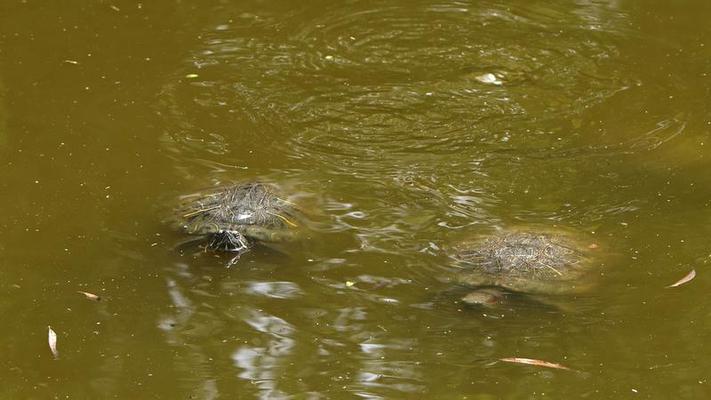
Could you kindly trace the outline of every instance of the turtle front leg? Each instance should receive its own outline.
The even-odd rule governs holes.
[[[489,308],[494,308],[500,305],[505,300],[506,292],[500,289],[491,287],[479,288],[468,293],[461,298],[461,301],[468,305],[479,306],[483,306]]]

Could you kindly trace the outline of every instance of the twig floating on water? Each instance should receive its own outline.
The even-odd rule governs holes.
[[[673,284],[666,286],[666,288],[668,288],[677,287],[686,283],[694,279],[696,275],[696,271],[693,268],[690,272],[678,281]]]
[[[554,363],[535,359],[514,357],[508,358],[501,358],[500,361],[529,365],[556,369],[567,370],[571,370],[571,369],[558,363]]]

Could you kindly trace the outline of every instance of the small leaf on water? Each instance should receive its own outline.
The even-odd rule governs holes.
[[[560,364],[535,359],[514,357],[508,358],[501,358],[500,361],[536,366],[549,368],[567,370],[571,369]]]
[[[51,326],[48,326],[48,344],[51,351],[56,360],[59,356],[57,348],[57,337],[56,333],[52,330]]]
[[[696,273],[695,269],[692,269],[689,273],[678,281],[670,285],[666,286],[666,288],[668,288],[677,287],[686,283],[690,281],[695,278],[696,274]]]
[[[101,297],[92,293],[87,292],[83,291],[78,291],[76,292],[82,294],[88,299],[94,301],[100,301],[101,299]]]
[[[474,78],[480,82],[484,83],[497,85],[497,86],[502,84],[502,81],[497,78],[494,74],[490,73],[486,73],[476,77]]]

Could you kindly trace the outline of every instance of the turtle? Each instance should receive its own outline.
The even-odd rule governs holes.
[[[247,251],[256,243],[278,243],[295,241],[298,237],[303,219],[300,210],[291,202],[280,196],[278,189],[274,185],[257,182],[237,183],[192,194],[181,196],[179,205],[174,213],[173,224],[177,229],[206,243],[209,248],[220,251],[234,252],[238,255]]]
[[[556,230],[526,229],[508,229],[493,235],[463,242],[455,247],[452,256],[461,267],[454,280],[468,291],[460,300],[468,305],[496,306],[509,293],[519,293],[544,303],[556,303],[545,299],[558,295],[573,295],[585,293],[594,286],[596,260],[594,252],[598,245],[580,234],[561,229]]]

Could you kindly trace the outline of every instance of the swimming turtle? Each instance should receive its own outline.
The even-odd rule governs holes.
[[[297,239],[300,229],[302,219],[301,214],[294,204],[278,194],[278,189],[273,185],[257,182],[240,183],[183,196],[180,199],[180,204],[175,212],[174,225],[184,233],[202,238],[211,249],[241,253],[251,248],[254,243],[272,243],[293,241]]]
[[[504,230],[494,235],[464,242],[455,247],[452,257],[459,263],[461,268],[455,279],[459,284],[470,289],[461,299],[464,303],[488,306],[496,305],[509,293],[521,293],[540,300],[543,296],[554,295],[571,295],[583,293],[593,286],[596,261],[592,254],[598,245],[578,234],[564,230],[517,230]]]

